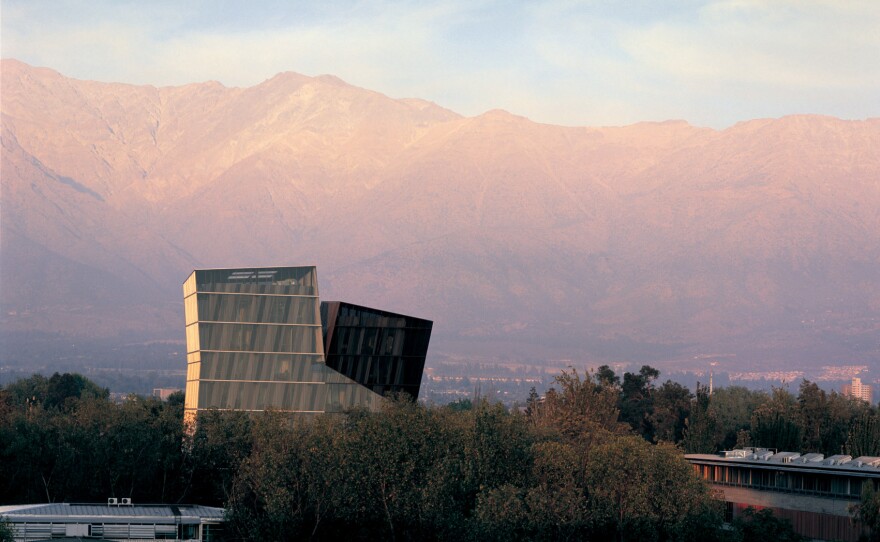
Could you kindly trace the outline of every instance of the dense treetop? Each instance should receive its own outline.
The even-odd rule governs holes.
[[[764,513],[747,514],[728,529],[722,529],[721,504],[683,458],[683,452],[710,452],[743,444],[854,455],[880,455],[880,426],[877,409],[803,382],[797,395],[779,388],[768,394],[735,387],[717,390],[710,396],[702,386],[694,393],[671,380],[657,386],[658,372],[648,366],[619,378],[607,366],[594,373],[563,372],[543,399],[533,392],[522,409],[509,410],[483,400],[463,401],[444,407],[418,405],[403,397],[388,402],[383,412],[353,411],[297,423],[278,411],[251,416],[244,413],[211,411],[202,414],[193,434],[184,433],[182,393],[165,402],[136,396],[116,405],[104,391],[79,375],[33,376],[0,389],[0,504],[75,501],[101,502],[108,497],[131,497],[136,502],[189,502],[227,507],[231,535],[254,540],[334,539],[451,540],[756,540],[758,535],[791,536],[790,526]],[[869,525],[877,521],[870,505],[854,511]]]

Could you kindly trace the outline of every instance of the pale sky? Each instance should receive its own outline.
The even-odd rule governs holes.
[[[310,75],[333,74],[350,83],[397,98],[419,97],[469,116],[498,108],[541,122],[568,125],[620,125],[647,120],[684,119],[695,125],[723,128],[742,120],[814,112],[853,120],[880,116],[880,0],[758,0],[504,1],[458,0],[440,2],[412,1],[300,1],[0,0],[2,56],[53,69],[74,78],[163,86],[216,80],[228,86],[251,86],[286,70]]]

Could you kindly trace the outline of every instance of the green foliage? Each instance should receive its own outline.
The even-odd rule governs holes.
[[[63,375],[55,375],[49,379],[37,376],[14,383],[0,391],[0,503],[13,503],[73,501],[102,501],[109,496],[131,497],[141,502],[174,502],[186,495],[186,482],[189,477],[187,459],[181,447],[183,440],[182,407],[149,398],[132,397],[120,406],[110,402],[105,391],[78,375],[68,378]]]
[[[874,487],[873,483],[864,483],[862,489],[860,504],[851,507],[851,511],[853,518],[857,523],[861,524],[865,531],[863,539],[869,542],[880,542],[880,493]]]
[[[872,411],[866,411],[856,418],[850,427],[845,444],[845,452],[853,457],[866,456],[880,456],[880,413],[875,409]]]
[[[659,371],[645,364],[638,373],[625,373],[621,389],[619,404],[621,421],[629,424],[632,429],[649,441],[654,441],[654,428],[652,424],[652,416],[654,409],[654,395],[655,391],[654,382],[659,376]]]
[[[137,502],[190,502],[227,507],[230,531],[241,538],[275,540],[513,540],[631,540],[658,541],[791,539],[790,526],[764,511],[746,513],[730,531],[721,529],[721,507],[672,442],[689,452],[712,452],[721,447],[750,444],[798,450],[806,444],[818,447],[844,446],[853,455],[878,455],[878,411],[804,381],[796,398],[782,389],[769,394],[734,388],[717,390],[712,396],[701,386],[693,397],[687,388],[669,381],[656,388],[657,371],[645,365],[639,373],[627,373],[621,382],[607,366],[595,374],[564,371],[544,398],[529,394],[525,415],[485,401],[461,401],[448,407],[425,407],[403,398],[389,401],[382,412],[353,411],[295,423],[284,413],[203,412],[192,434],[184,434],[182,393],[165,402],[133,396],[121,404],[109,402],[105,391],[78,375],[33,376],[0,389],[0,502],[101,501],[109,496],[132,497]],[[876,525],[876,496],[867,496],[856,512],[865,525]],[[629,423],[622,421],[621,409],[628,409]]]
[[[596,379],[601,385],[609,387],[616,387],[620,385],[620,379],[608,365],[602,365],[597,370],[595,375]]]
[[[769,400],[768,394],[762,391],[753,391],[741,386],[714,389],[708,409],[709,414],[715,422],[716,433],[713,449],[732,449],[746,441],[751,442],[750,430],[752,412],[762,404]]]
[[[11,524],[2,516],[0,516],[0,542],[14,542],[13,532]]]
[[[210,410],[200,414],[195,432],[192,436],[182,440],[187,455],[189,476],[186,494],[199,496],[201,504],[220,505],[229,499],[236,474],[244,461],[251,455],[254,436],[251,429],[253,419],[244,412]]]
[[[734,520],[733,527],[744,542],[799,542],[807,540],[794,532],[791,522],[785,519],[777,518],[770,509],[756,510],[750,507],[743,511],[742,515]]]
[[[756,446],[781,450],[795,451],[800,450],[804,428],[798,423],[799,419],[796,400],[793,395],[783,388],[774,388],[770,400],[759,406],[752,415],[752,426],[751,437]]]
[[[654,439],[659,442],[667,442],[674,443],[679,442],[683,439],[686,422],[690,414],[694,397],[687,388],[677,383],[668,380],[655,392],[653,411],[650,416],[650,422],[654,430]]]
[[[76,399],[94,398],[107,399],[110,391],[105,388],[101,388],[81,375],[68,373],[60,374],[56,372],[48,379],[40,375],[36,375],[10,384],[5,390],[9,402],[16,406],[33,408],[39,405],[46,409],[52,409],[71,408]]]
[[[589,373],[581,377],[575,369],[570,372],[565,371],[555,379],[559,390],[552,388],[547,392],[544,402],[530,416],[534,425],[543,430],[558,434],[563,438],[588,447],[607,438],[610,434],[619,433],[626,430],[619,420],[619,411],[617,405],[619,398],[619,390],[602,382],[596,382]]]
[[[679,450],[668,444],[652,445],[640,438],[624,436],[615,438],[595,448],[588,468],[587,483],[590,499],[590,512],[599,533],[621,540],[673,540],[697,536],[689,530],[699,524],[707,530],[699,535],[709,540],[721,519],[718,506],[711,498],[707,487],[694,474],[689,464],[684,461]]]
[[[463,398],[455,401],[446,405],[446,409],[447,408],[454,411],[468,411],[473,409],[474,407],[473,403],[471,399]]]
[[[707,388],[703,386],[698,386],[696,397],[691,409],[690,416],[686,419],[682,446],[687,453],[712,453],[718,450],[715,437],[717,431],[714,413],[710,409],[710,399]]]
[[[184,407],[185,397],[185,393],[182,391],[176,391],[168,396],[167,401],[171,406],[180,407]]]

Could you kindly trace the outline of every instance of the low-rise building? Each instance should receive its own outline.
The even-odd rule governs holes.
[[[109,499],[107,504],[90,504],[58,503],[0,506],[0,516],[11,524],[15,542],[33,542],[55,540],[136,540],[143,542],[159,540],[185,542],[215,542],[221,539],[224,509],[197,505],[132,505],[129,499]]]
[[[726,504],[726,518],[730,522],[749,507],[757,509],[770,508],[776,516],[790,520],[796,532],[812,539],[857,541],[862,529],[851,520],[850,506],[859,503],[863,484],[874,484],[875,489],[880,488],[880,457],[851,457],[847,455],[835,455],[827,458],[819,453],[780,452],[758,448],[724,451],[718,454],[685,454],[697,474],[711,484],[721,493]]]

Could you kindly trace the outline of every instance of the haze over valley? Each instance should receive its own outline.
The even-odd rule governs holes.
[[[239,88],[209,82],[159,88],[78,80],[8,58],[2,61],[2,228],[0,239],[3,365],[27,357],[27,345],[97,341],[113,346],[121,359],[137,353],[120,345],[153,341],[183,344],[182,281],[193,268],[317,264],[321,298],[344,300],[435,320],[429,360],[449,359],[584,365],[629,361],[679,369],[704,367],[707,357],[720,359],[729,369],[877,365],[880,352],[880,118],[855,121],[811,115],[743,121],[720,131],[677,120],[615,127],[566,127],[543,124],[497,109],[470,118],[421,99],[394,99],[332,77],[282,73],[255,86]]]

